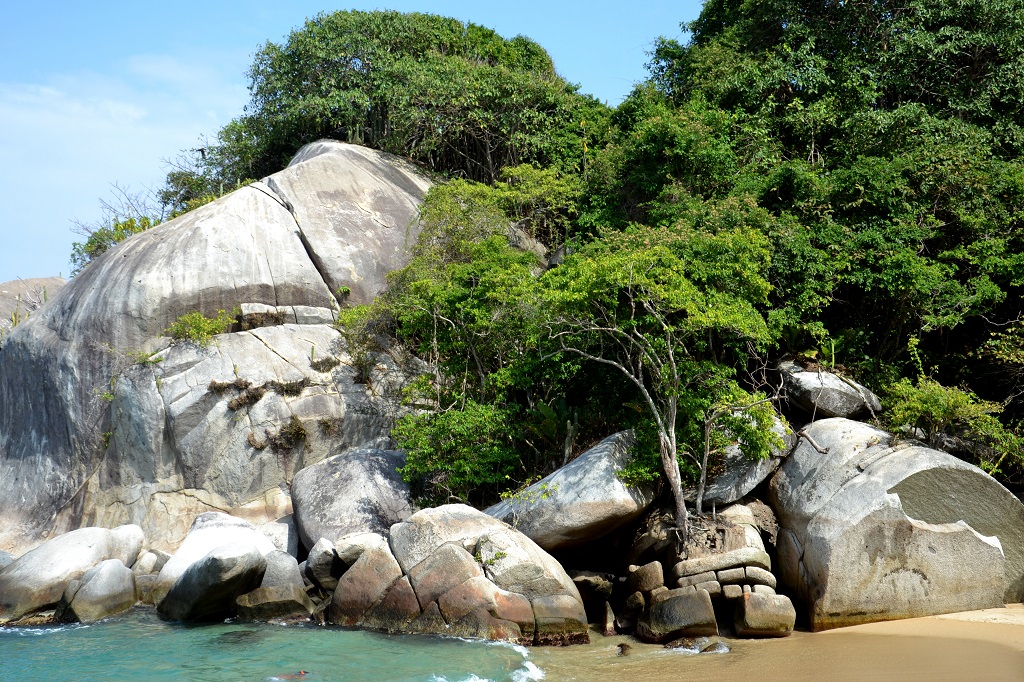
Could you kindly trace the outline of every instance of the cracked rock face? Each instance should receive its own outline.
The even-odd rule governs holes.
[[[324,140],[303,148],[288,169],[123,242],[88,266],[11,334],[0,353],[0,549],[21,553],[53,534],[93,523],[114,526],[131,518],[141,524],[156,547],[176,546],[198,512],[225,510],[262,524],[291,512],[286,488],[294,471],[326,457],[332,445],[381,445],[383,419],[375,407],[388,383],[385,357],[359,385],[336,331],[326,324],[338,307],[339,287],[348,287],[347,302],[366,303],[385,286],[384,274],[402,265],[418,233],[414,214],[429,184],[402,160],[364,148]],[[249,330],[217,336],[209,348],[169,344],[164,331],[180,316],[195,309],[208,316],[235,309],[284,311]],[[210,382],[235,383],[263,393],[235,401],[246,390],[233,387],[210,391]],[[338,359],[337,366],[313,368],[313,360]],[[137,363],[162,347],[154,362]]]
[[[806,429],[813,440],[829,451],[823,455],[802,439],[771,482],[771,498],[780,522],[777,574],[807,611],[812,629],[819,630],[856,624],[993,607],[1024,599],[1024,506],[1008,491],[981,470],[950,455],[909,442],[893,443],[889,434],[859,422],[836,418],[817,421]]]
[[[529,538],[492,517],[464,505],[446,505],[420,511],[391,527],[389,542],[365,550],[340,579],[327,614],[329,622],[397,633],[426,633],[515,641],[525,644],[567,644],[588,642],[587,619],[578,590],[561,566]]]

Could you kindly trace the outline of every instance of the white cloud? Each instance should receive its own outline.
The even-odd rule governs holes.
[[[162,161],[173,158],[183,149],[194,146],[201,135],[211,135],[240,112],[247,98],[243,76],[246,55],[191,55],[187,58],[150,54],[130,56],[116,74],[81,71],[55,75],[40,83],[0,82],[0,282],[20,277],[47,276],[66,271],[72,236],[69,230],[72,218],[90,222],[100,216],[99,199],[108,196],[112,182],[138,189],[158,187],[166,170]]]

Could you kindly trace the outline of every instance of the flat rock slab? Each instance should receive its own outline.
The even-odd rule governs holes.
[[[631,432],[623,432],[609,437],[568,464],[509,499],[487,508],[486,513],[513,525],[545,550],[552,551],[594,541],[605,534],[630,522],[643,513],[653,500],[653,491],[647,486],[627,486],[617,474],[632,460],[631,448],[635,442]]]
[[[770,558],[765,551],[757,548],[747,547],[728,552],[680,561],[673,568],[673,576],[677,579],[725,569],[748,566],[754,566],[768,571],[772,570]]]
[[[254,622],[287,619],[305,619],[314,611],[314,605],[302,587],[292,584],[281,584],[267,587],[261,587],[236,598],[237,618],[242,621]]]

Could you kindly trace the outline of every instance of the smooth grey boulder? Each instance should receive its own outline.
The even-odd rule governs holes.
[[[60,618],[65,622],[92,623],[126,611],[136,603],[136,596],[134,576],[132,570],[128,568],[118,559],[108,559],[88,570],[79,580],[72,583],[78,583],[72,595],[65,591],[64,600],[68,603]]]
[[[143,531],[137,526],[128,525],[112,529],[89,527],[70,532],[48,541],[17,559],[0,571],[0,625],[28,614],[54,606],[58,602],[71,581],[79,578],[92,567],[109,559],[115,559],[126,566],[133,565],[144,543]]]
[[[208,512],[196,516],[184,541],[159,572],[156,591],[158,601],[191,567],[204,559],[212,550],[229,545],[243,545],[251,548],[262,557],[277,550],[267,537],[245,520],[219,512]]]
[[[158,605],[158,613],[165,619],[176,621],[202,621],[217,620],[230,617],[236,613],[236,599],[243,594],[250,592],[258,587],[265,571],[266,562],[262,554],[249,544],[232,544],[218,547],[190,566],[181,575]]]
[[[734,616],[734,630],[739,637],[785,637],[792,633],[796,618],[796,612],[789,598],[782,595],[754,593],[746,593],[736,601]]]
[[[369,448],[351,448],[303,469],[296,474],[292,482],[291,491],[297,528],[303,544],[310,548],[322,537],[334,541],[346,535],[363,532],[383,534],[395,523],[405,520],[413,513],[408,486],[402,479],[397,469],[405,464],[405,453]]]
[[[162,565],[158,567],[159,558],[158,555],[151,551],[146,551],[141,553],[139,557],[133,565],[131,569],[134,575],[146,575],[159,572]]]
[[[8,552],[0,551],[0,569],[7,566],[15,560],[14,556]]]
[[[328,592],[334,591],[338,585],[338,581],[346,567],[337,555],[334,544],[326,538],[321,538],[310,550],[304,565],[304,571],[307,578]]]
[[[910,442],[893,442],[891,435],[862,423],[841,419],[826,419],[807,427],[808,435],[829,452],[823,455],[803,439],[771,481],[771,498],[780,522],[777,575],[807,613],[813,630],[820,630],[860,623],[987,608],[1024,599],[1024,505],[990,476],[953,456]]]
[[[339,559],[347,566],[352,566],[362,553],[369,549],[387,547],[389,543],[384,536],[376,533],[357,533],[341,537],[335,544],[335,551]]]
[[[299,543],[298,534],[293,515],[289,514],[274,521],[259,525],[258,528],[278,549],[287,553],[294,557],[298,556],[298,549]]]
[[[772,449],[770,456],[765,459],[751,460],[742,453],[738,444],[730,445],[722,454],[723,471],[712,479],[705,488],[703,500],[705,511],[713,505],[720,507],[738,501],[750,493],[777,470],[783,460],[796,444],[797,437],[784,422],[776,417],[772,430],[782,439],[782,445]],[[686,490],[686,500],[693,502],[696,498],[696,487]]]
[[[163,550],[174,546],[188,530],[180,521],[203,511],[230,510],[262,524],[288,513],[287,483],[296,470],[325,457],[339,441],[351,446],[369,444],[386,433],[387,418],[375,414],[381,401],[345,362],[326,372],[310,368],[314,342],[318,359],[334,354],[344,361],[344,349],[331,346],[341,336],[325,323],[339,306],[340,286],[349,287],[348,301],[367,302],[379,291],[387,271],[405,264],[419,231],[412,218],[429,184],[411,165],[384,153],[325,140],[303,148],[287,169],[128,239],[97,258],[8,336],[0,357],[0,549],[22,553],[49,535],[93,523],[109,526],[137,522]],[[197,310],[209,317],[250,303],[292,310],[296,323],[222,334],[206,349],[181,344],[151,357],[170,342],[164,332],[179,316]],[[238,394],[209,392],[209,382],[249,381],[255,388],[304,376],[315,382],[296,395],[271,392],[248,406],[228,408]],[[278,448],[269,441],[297,416],[310,434],[303,447]],[[98,399],[115,377],[114,403]],[[320,436],[321,418],[333,436]]]
[[[274,587],[292,585],[304,590],[304,583],[296,559],[286,552],[276,550],[265,555],[266,568],[260,584],[260,588]]]
[[[562,549],[593,541],[635,519],[644,512],[653,500],[653,490],[646,486],[628,486],[616,475],[633,459],[630,450],[635,440],[631,432],[622,432],[609,437],[574,460],[516,495],[486,509],[486,513],[510,524],[548,551]]]
[[[713,606],[708,592],[700,590],[689,592],[679,593],[653,604],[637,623],[636,636],[644,642],[663,643],[683,637],[713,636],[718,634],[718,627]]]
[[[854,381],[823,370],[809,371],[791,360],[779,363],[778,368],[783,378],[787,395],[791,399],[802,409],[818,418],[830,418],[834,417],[851,418],[872,411],[876,413],[882,411],[882,405],[877,396],[865,387]]]
[[[416,220],[420,201],[431,185],[412,165],[397,158],[365,147],[320,140],[301,148],[285,170],[266,179],[267,185],[292,211],[313,262],[332,292],[348,287],[347,301],[357,304],[370,303],[386,286],[386,274],[405,265],[411,247],[418,235]]]

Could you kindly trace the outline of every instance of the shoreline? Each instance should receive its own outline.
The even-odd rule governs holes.
[[[606,637],[592,631],[591,644],[559,649],[531,647],[531,660],[545,671],[548,680],[631,680],[656,681],[757,679],[761,682],[803,680],[970,680],[1024,681],[1024,604],[1011,604],[1001,608],[858,625],[815,633],[799,630],[783,639],[722,639],[732,650],[726,654],[690,654],[656,645],[641,644],[629,636]],[[630,644],[630,656],[619,656],[616,652],[620,643]]]

